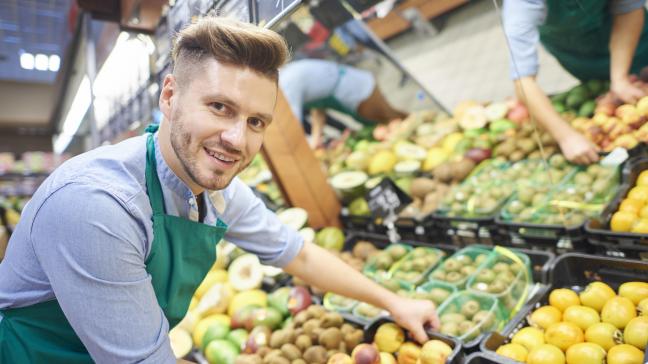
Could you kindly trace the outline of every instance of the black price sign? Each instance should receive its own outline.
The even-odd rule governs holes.
[[[377,218],[383,218],[389,216],[390,213],[397,214],[405,207],[412,202],[412,199],[404,192],[389,178],[384,178],[377,186],[367,192],[366,199],[367,199],[369,208],[373,216]]]

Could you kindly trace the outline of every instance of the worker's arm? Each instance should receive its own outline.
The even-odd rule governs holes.
[[[518,98],[526,104],[530,114],[536,121],[548,131],[558,143],[563,153],[567,159],[573,162],[581,164],[589,164],[598,160],[597,148],[581,134],[570,126],[559,114],[554,108],[549,98],[539,86],[534,77],[523,77],[515,81],[516,94]]]
[[[310,110],[311,133],[310,138],[310,144],[311,148],[315,149],[321,145],[323,141],[323,133],[324,127],[326,123],[326,115],[324,109],[316,109],[314,108]]]
[[[644,95],[641,89],[631,83],[628,76],[632,64],[633,58],[644,24],[644,9],[641,7],[631,11],[614,15],[612,33],[610,39],[609,47],[611,56],[610,63],[610,71],[611,89],[622,100],[629,103],[634,103]]]
[[[538,27],[545,21],[546,13],[546,2],[541,0],[505,0],[503,4],[503,25],[510,53],[510,73],[515,85],[517,98],[526,104],[531,116],[550,133],[559,144],[564,155],[572,162],[586,164],[596,161],[598,157],[595,147],[573,128],[556,112],[547,96],[537,83],[535,77],[539,70],[539,65],[537,49],[539,42],[539,32]]]
[[[441,326],[434,305],[431,301],[415,300],[401,297],[374,282],[342,261],[326,250],[312,243],[305,243],[299,254],[294,260],[284,267],[285,271],[304,280],[308,283],[324,290],[329,291],[383,308],[389,311],[397,322],[412,333],[417,341],[423,342],[428,339],[424,329],[425,324],[437,329]]]

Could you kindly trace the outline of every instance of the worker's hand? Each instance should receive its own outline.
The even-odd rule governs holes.
[[[437,314],[435,305],[431,302],[427,300],[417,300],[398,296],[394,301],[389,310],[395,321],[402,327],[408,330],[416,341],[422,344],[428,340],[428,336],[424,328],[430,327],[435,330],[440,329],[440,322]]]
[[[559,142],[560,147],[566,159],[574,163],[581,164],[590,164],[599,161],[598,148],[581,134],[574,130],[570,130],[568,134],[563,136]]]
[[[611,84],[611,89],[614,94],[623,101],[627,103],[634,104],[641,98],[645,95],[644,91],[635,84],[633,84],[628,78],[624,78],[619,80],[613,80]]]

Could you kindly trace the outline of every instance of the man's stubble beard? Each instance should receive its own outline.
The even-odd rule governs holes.
[[[194,183],[207,190],[221,190],[227,187],[237,175],[251,164],[252,158],[243,165],[233,174],[229,180],[225,181],[223,176],[217,176],[211,173],[212,176],[200,176],[200,172],[196,160],[196,155],[191,153],[189,149],[192,141],[191,134],[184,130],[184,125],[180,120],[178,112],[175,119],[171,124],[171,133],[170,137],[172,148],[182,167],[185,172]],[[202,146],[195,152],[199,153]]]

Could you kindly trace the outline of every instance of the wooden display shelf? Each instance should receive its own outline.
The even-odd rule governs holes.
[[[399,34],[409,29],[411,25],[409,21],[401,14],[405,10],[413,7],[417,8],[423,17],[428,20],[443,14],[455,8],[468,2],[470,0],[408,0],[393,9],[389,14],[382,18],[377,18],[366,21],[369,28],[379,37],[384,40]]]
[[[320,228],[328,226],[341,226],[339,219],[340,206],[337,196],[329,184],[320,164],[306,140],[303,129],[298,120],[293,114],[286,99],[281,91],[278,91],[278,98],[273,121],[267,129],[262,149],[262,153],[288,205],[305,209],[308,213],[308,224],[313,228]]]

